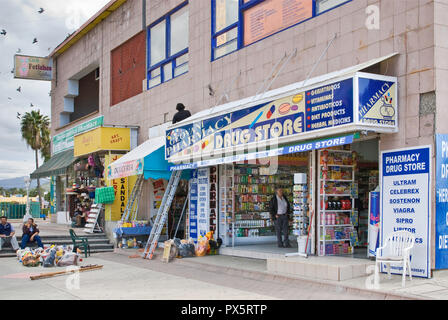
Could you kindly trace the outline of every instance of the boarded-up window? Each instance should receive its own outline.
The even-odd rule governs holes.
[[[142,82],[145,78],[146,58],[146,43],[145,32],[141,32],[118,47],[111,52],[111,106],[115,105],[142,92]]]

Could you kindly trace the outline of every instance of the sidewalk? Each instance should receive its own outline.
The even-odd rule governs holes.
[[[41,236],[69,236],[69,230],[72,226],[53,223],[48,219],[46,220],[40,219],[35,219],[35,223],[36,223],[39,229]],[[16,235],[22,235],[22,230],[23,224],[22,219],[8,219],[8,222],[12,224],[16,232]],[[85,228],[74,228],[77,235],[88,235],[83,230]]]
[[[401,287],[401,283],[402,277],[398,275],[393,275],[391,280],[387,279],[387,274],[380,274],[380,290],[373,289],[373,268],[371,275],[343,281],[317,280],[307,278],[287,273],[280,274],[268,271],[266,260],[227,256],[223,255],[196,257],[180,259],[175,259],[169,263],[199,268],[205,271],[242,276],[247,278],[266,281],[270,280],[282,282],[299,281],[335,287],[340,290],[351,293],[374,293],[382,295],[387,299],[439,299],[443,300],[448,299],[448,271],[440,271],[434,272],[432,279],[417,278],[415,276],[411,282],[407,277],[405,289]],[[137,254],[136,250],[129,249],[123,250],[116,250],[116,254],[127,255]],[[160,259],[161,252],[160,252],[155,259]]]

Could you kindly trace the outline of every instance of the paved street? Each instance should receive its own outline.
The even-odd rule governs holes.
[[[25,268],[14,258],[5,258],[0,261],[0,299],[67,299],[71,300],[84,299],[204,299],[208,300],[219,299],[228,299],[232,300],[247,299],[252,300],[269,299],[384,299],[384,296],[374,293],[355,293],[345,292],[339,288],[308,282],[261,279],[256,279],[245,276],[243,272],[231,275],[223,272],[214,272],[190,263],[175,262],[164,264],[158,260],[148,261],[139,258],[131,259],[126,255],[113,253],[95,254],[80,264],[101,264],[105,267],[101,270],[80,273],[79,289],[74,288],[70,289],[71,281],[67,287],[67,280],[74,278],[67,275],[33,281],[29,280],[29,275],[44,272],[59,271],[64,269]]]

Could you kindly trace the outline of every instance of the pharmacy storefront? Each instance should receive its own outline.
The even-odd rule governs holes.
[[[165,158],[172,164],[171,170],[187,170],[191,171],[188,217],[189,236],[196,240],[211,230],[223,241],[223,245],[229,247],[258,246],[283,253],[304,252],[320,256],[337,255],[368,258],[388,233],[402,229],[413,230],[417,238],[418,255],[423,262],[419,266],[421,276],[428,275],[429,247],[427,229],[430,217],[428,172],[430,163],[426,161],[425,177],[416,179],[422,216],[411,221],[404,211],[402,220],[396,220],[396,206],[384,202],[397,197],[409,198],[384,169],[381,158],[387,156],[379,151],[379,142],[382,135],[398,132],[397,78],[359,72],[354,68],[353,72],[331,74],[309,80],[306,86],[299,83],[268,92],[261,98],[253,97],[218,107],[215,113],[201,112],[174,126],[169,127],[166,132]],[[292,207],[289,222],[292,248],[277,248],[277,238],[270,212],[269,201],[280,187]],[[428,158],[411,158],[409,164],[403,156],[404,165],[412,166]],[[425,174],[419,170],[402,173]],[[390,198],[384,197],[384,189],[389,192]]]

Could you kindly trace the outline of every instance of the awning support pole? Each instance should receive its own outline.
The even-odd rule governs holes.
[[[273,68],[269,77],[267,77],[251,101],[253,101],[257,98],[258,98],[260,91],[262,91],[260,98],[264,96],[264,95],[270,88],[274,82],[277,78],[279,74],[283,71],[284,67],[288,64],[292,57],[295,57],[297,54],[297,47],[293,52],[287,55],[285,54],[277,63]],[[272,78],[268,85],[266,87],[266,81],[271,78]],[[276,68],[279,67],[278,69]]]
[[[322,53],[318,60],[316,62],[313,67],[310,71],[305,80],[302,86],[305,86],[306,82],[308,81],[312,74],[315,70],[317,66],[320,62],[323,57],[327,52],[329,48],[333,42],[337,37],[337,33],[335,33],[333,37],[325,49]]]

